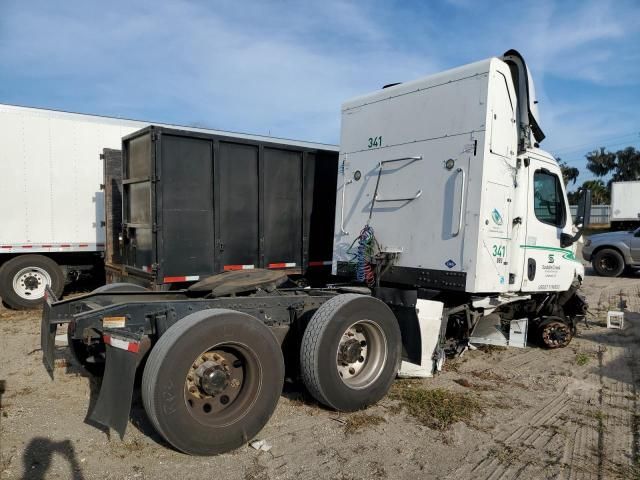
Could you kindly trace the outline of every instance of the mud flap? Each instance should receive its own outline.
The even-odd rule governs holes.
[[[420,332],[421,356],[420,365],[406,361],[402,361],[399,369],[398,376],[402,378],[421,378],[432,377],[435,370],[440,370],[444,362],[444,351],[439,348],[439,343],[444,321],[443,316],[443,311],[444,303],[430,300],[417,299],[416,304],[416,310]]]
[[[95,405],[88,418],[93,421],[117,431],[122,440],[124,436],[128,422],[137,367],[150,348],[150,338],[132,334],[116,333],[105,329],[103,337],[106,347],[106,359],[105,370],[99,395]]]

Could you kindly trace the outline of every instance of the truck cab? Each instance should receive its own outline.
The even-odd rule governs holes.
[[[434,289],[472,293],[512,293],[568,290],[575,278],[584,276],[582,266],[575,261],[574,230],[559,166],[553,157],[537,147],[545,137],[539,125],[534,88],[522,57],[512,50],[503,55],[395,86],[344,103],[334,242],[334,273],[340,275],[359,274],[359,281],[365,280],[360,254],[355,247],[365,233],[374,236],[379,247],[378,258],[373,262],[381,268],[380,280]]]

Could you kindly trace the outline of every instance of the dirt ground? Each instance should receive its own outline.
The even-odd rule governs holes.
[[[84,422],[88,405],[98,384],[72,363],[61,361],[53,383],[42,368],[39,347],[39,313],[0,310],[0,382],[4,382],[0,420],[1,479],[80,479],[213,478],[236,479],[334,479],[413,478],[535,479],[550,478],[579,479],[640,478],[639,452],[640,442],[640,410],[637,387],[640,376],[640,276],[612,280],[589,275],[583,289],[592,307],[587,326],[580,324],[578,335],[568,348],[549,352],[532,345],[523,350],[494,348],[466,352],[462,358],[449,362],[444,372],[430,380],[397,382],[388,398],[363,413],[346,415],[323,409],[295,390],[284,393],[273,417],[259,436],[273,446],[267,453],[246,446],[228,454],[207,458],[191,457],[174,451],[158,437],[145,416],[138,393],[134,401],[130,423],[124,440]],[[606,330],[606,310],[619,306],[621,299],[627,304],[624,330]]]

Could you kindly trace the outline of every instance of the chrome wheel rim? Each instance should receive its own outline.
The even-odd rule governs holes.
[[[201,424],[218,427],[227,426],[236,422],[248,412],[255,402],[262,388],[262,375],[261,364],[254,351],[245,345],[234,343],[223,343],[214,346],[197,356],[193,361],[185,377],[184,398],[190,415]]]
[[[340,339],[336,353],[336,365],[339,377],[345,385],[356,390],[366,388],[373,384],[381,374],[386,364],[388,353],[387,339],[380,326],[374,322],[365,319],[354,323],[345,330]]]

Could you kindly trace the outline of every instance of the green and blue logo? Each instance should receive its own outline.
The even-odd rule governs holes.
[[[491,215],[493,222],[497,225],[502,225],[503,223],[503,219],[499,211],[498,211],[495,207],[491,213]]]

